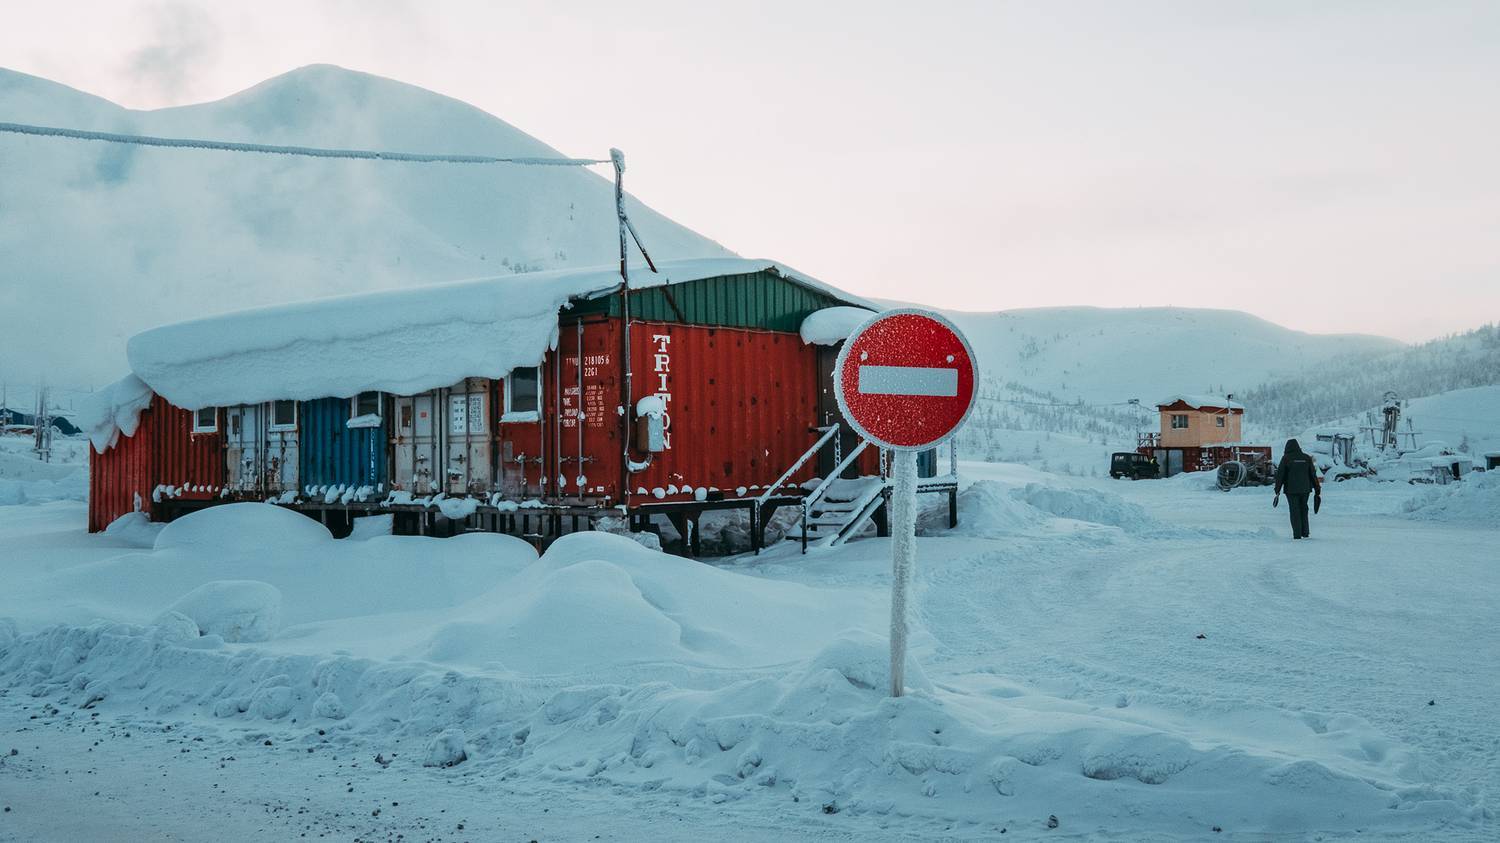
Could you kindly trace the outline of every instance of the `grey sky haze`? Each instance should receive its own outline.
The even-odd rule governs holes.
[[[1175,305],[1242,309],[1294,328],[1320,332],[1369,332],[1418,341],[1500,317],[1500,2],[1296,2],[820,3],[268,2],[251,4],[158,2],[8,4],[0,34],[0,65],[46,77],[139,109],[218,99],[296,66],[323,61],[395,78],[471,102],[569,154],[592,155],[618,145],[629,154],[631,189],[655,208],[743,254],[777,258],[860,294],[973,310],[1060,305]]]

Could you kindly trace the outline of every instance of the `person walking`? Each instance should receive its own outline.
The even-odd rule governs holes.
[[[1293,540],[1309,537],[1308,496],[1314,495],[1314,512],[1321,506],[1321,480],[1314,459],[1302,450],[1297,440],[1293,438],[1286,442],[1282,459],[1276,470],[1274,489],[1273,507],[1278,505],[1283,488],[1287,493]]]

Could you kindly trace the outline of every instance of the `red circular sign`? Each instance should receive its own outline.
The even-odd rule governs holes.
[[[921,450],[940,444],[961,426],[972,408],[975,391],[975,362],[969,343],[949,320],[935,313],[911,308],[882,313],[850,335],[839,355],[834,374],[839,409],[861,435],[881,445],[899,450]]]

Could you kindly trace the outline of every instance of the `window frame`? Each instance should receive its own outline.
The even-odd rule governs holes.
[[[371,390],[358,393],[350,398],[350,419],[369,415],[373,415],[382,420],[384,419],[385,395],[382,391]],[[374,395],[375,409],[373,413],[360,413],[359,408],[361,398],[366,395]]]
[[[504,410],[499,421],[503,423],[536,422],[541,420],[541,410],[544,405],[544,384],[540,365],[525,367],[518,367],[510,372],[504,380]],[[523,410],[514,410],[513,387],[516,372],[529,370],[535,373],[535,409]]]
[[[192,411],[191,428],[191,433],[217,433],[219,430],[219,408],[215,406],[213,407],[205,407]],[[206,426],[201,423],[201,415],[205,410],[211,411],[213,415],[211,424]]]
[[[268,413],[268,424],[267,431],[272,432],[288,432],[298,430],[299,402],[292,400],[274,400],[269,402]],[[288,424],[278,424],[276,420],[277,416],[277,404],[288,403],[292,406],[292,421]]]
[[[1188,414],[1182,413],[1172,413],[1169,420],[1170,430],[1186,430],[1190,428],[1190,420]]]
[[[1215,415],[1215,427],[1221,429],[1227,429],[1227,421],[1225,416],[1221,415]]]

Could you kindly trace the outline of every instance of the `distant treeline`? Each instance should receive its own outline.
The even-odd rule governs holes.
[[[1379,405],[1386,390],[1392,390],[1405,400],[1459,389],[1500,384],[1500,325],[1489,324],[1472,331],[1449,336],[1387,354],[1373,356],[1349,355],[1333,359],[1316,372],[1268,382],[1242,395],[1257,426],[1291,435],[1320,423],[1360,413]]]

